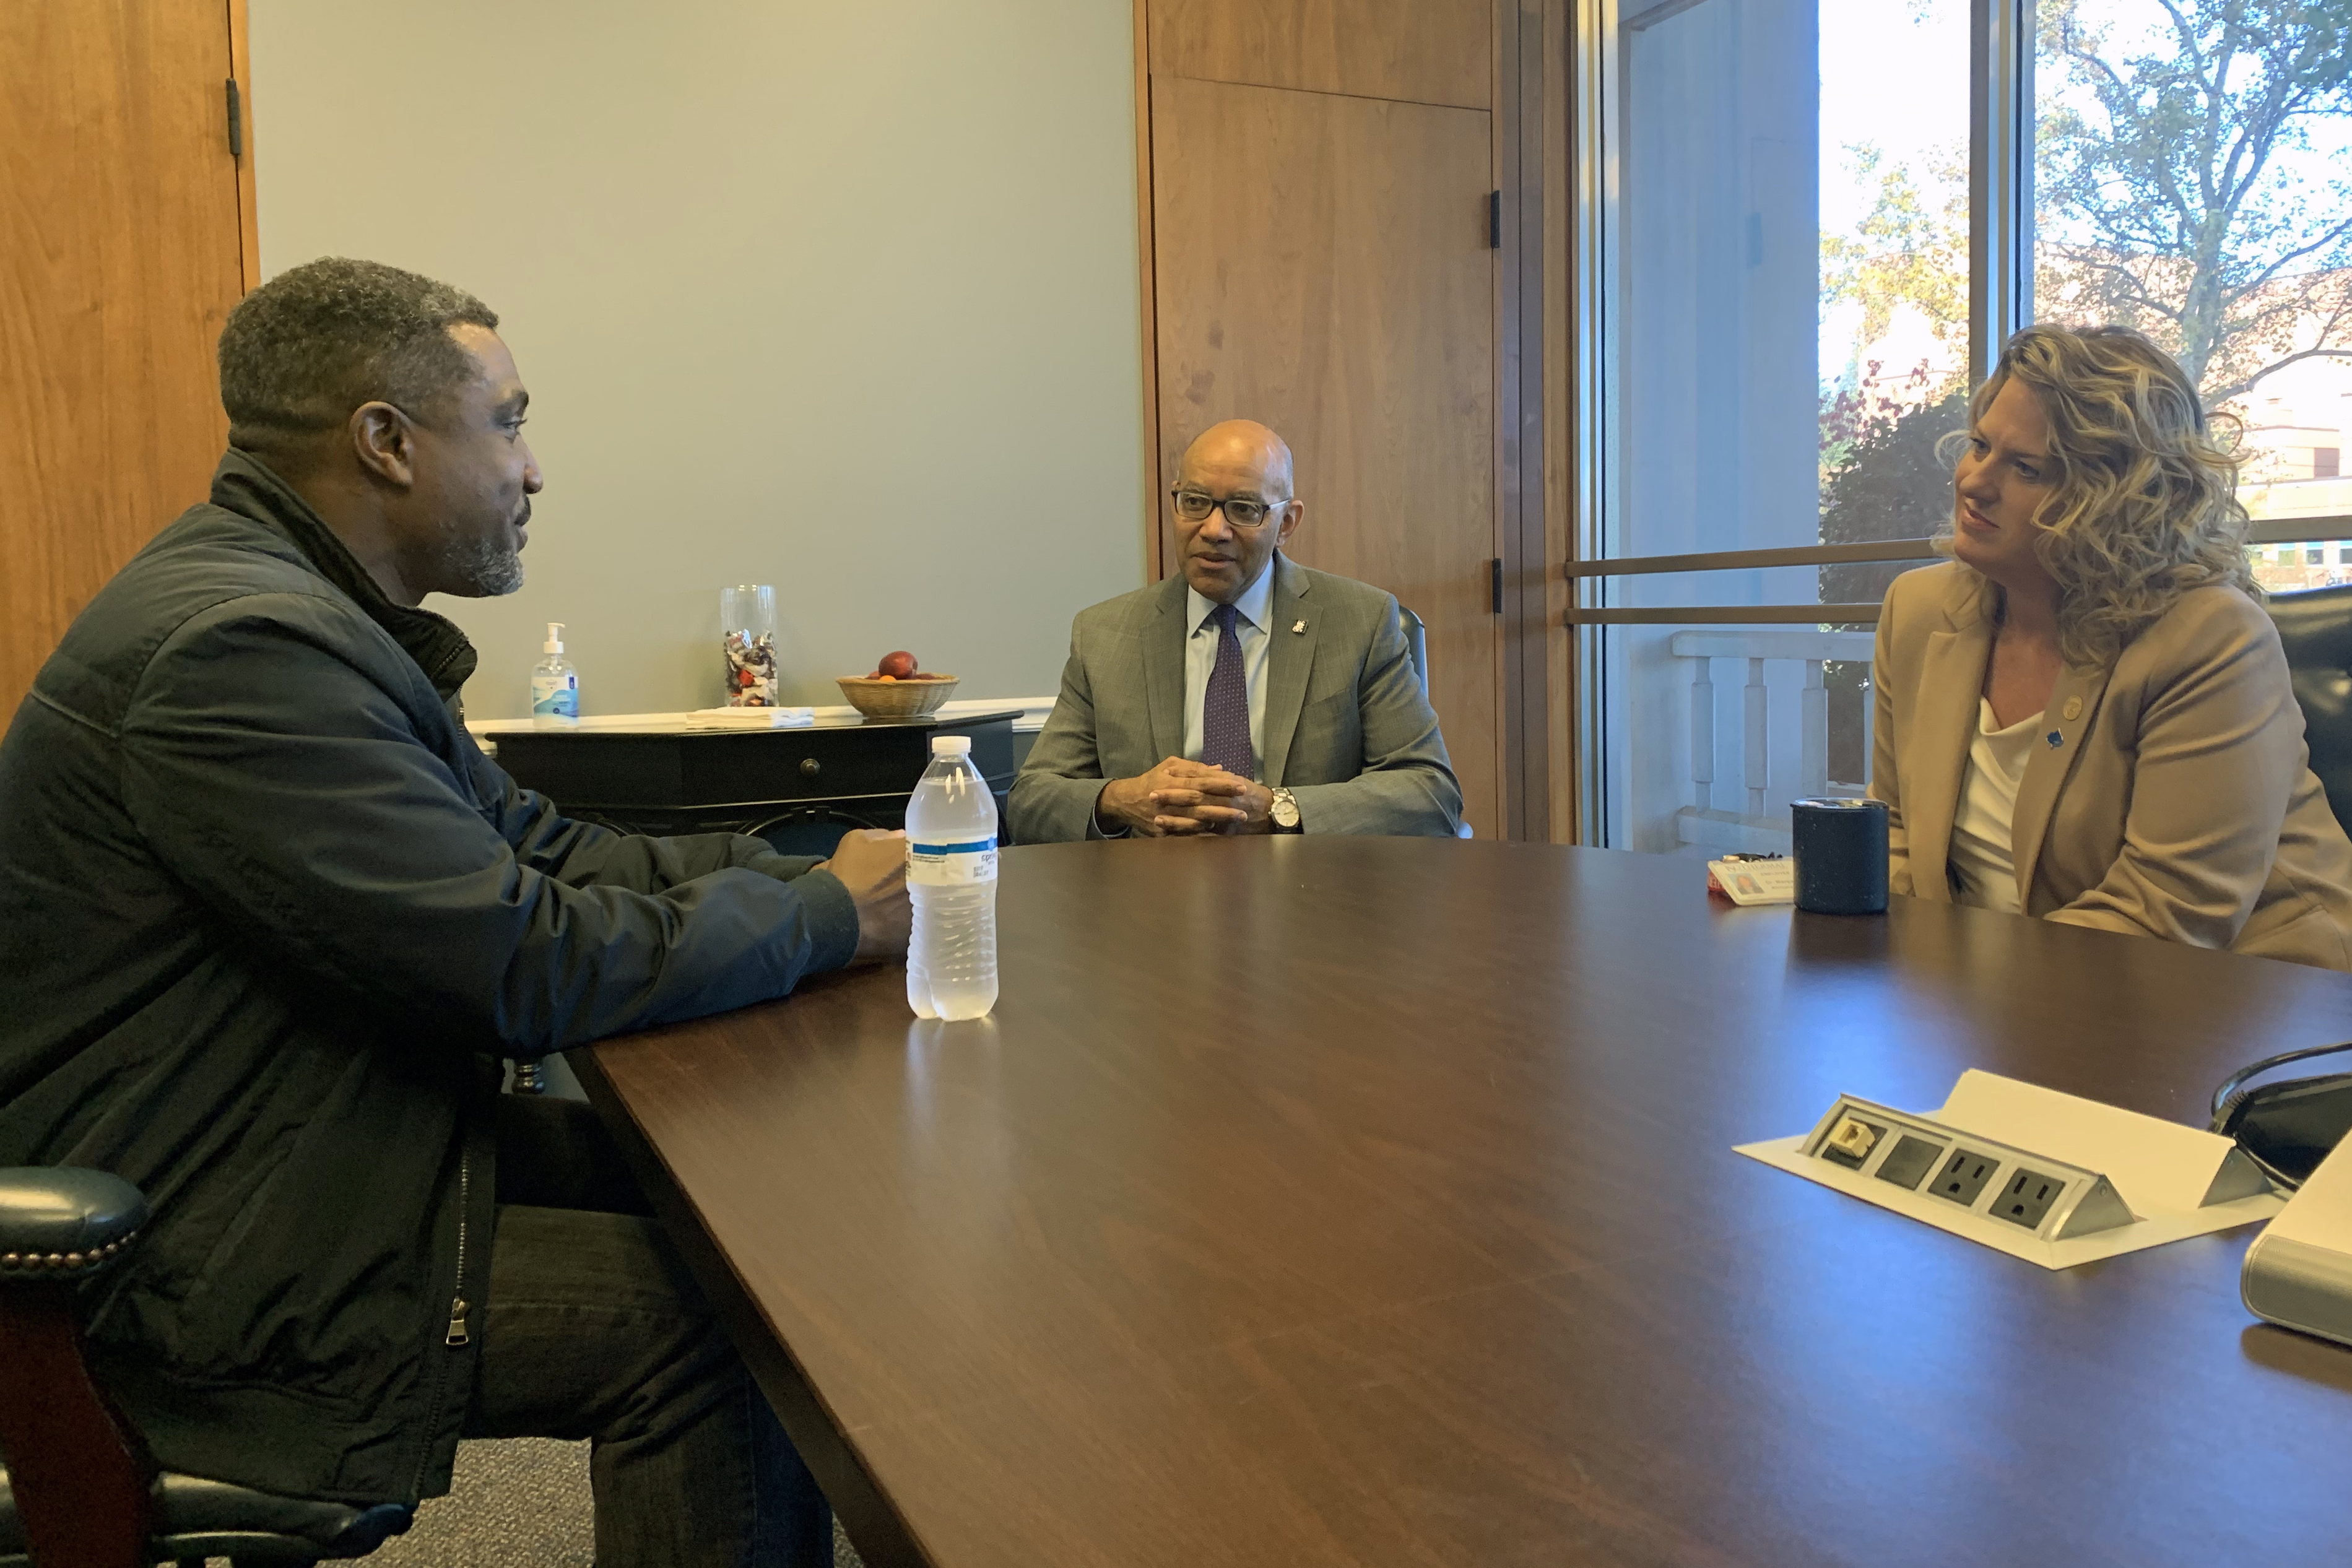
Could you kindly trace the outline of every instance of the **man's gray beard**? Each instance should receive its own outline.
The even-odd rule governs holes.
[[[493,539],[477,539],[466,542],[451,541],[443,557],[454,578],[469,585],[472,596],[490,597],[509,595],[518,591],[524,583],[524,568],[518,550]]]

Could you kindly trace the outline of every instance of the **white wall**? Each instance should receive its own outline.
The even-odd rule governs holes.
[[[1127,0],[688,0],[662,6],[610,0],[252,0],[249,18],[262,264],[268,275],[328,253],[376,258],[465,286],[497,309],[533,399],[528,434],[545,471],[521,592],[501,601],[430,601],[466,627],[483,654],[467,705],[477,717],[520,716],[544,621],[564,620],[589,713],[670,710],[719,700],[716,591],[735,580],[778,584],[786,700],[838,702],[830,676],[862,673],[894,647],[964,678],[963,697],[1055,692],[1073,612],[1145,580],[1131,16]]]

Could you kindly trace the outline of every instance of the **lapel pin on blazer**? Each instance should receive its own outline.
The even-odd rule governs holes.
[[[2062,747],[2063,738],[2063,731],[2058,729],[2052,729],[2045,737],[2049,747],[2053,749]]]
[[[1294,634],[1302,634],[1307,627],[1307,622],[1303,619],[1295,622],[1291,629]]]
[[[2062,716],[2064,720],[2072,721],[2080,716],[2083,706],[2083,699],[2079,696],[2070,696],[2063,706]]]

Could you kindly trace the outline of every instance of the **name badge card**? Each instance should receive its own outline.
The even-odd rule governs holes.
[[[1739,905],[1793,904],[1795,866],[1792,859],[1784,858],[1749,860],[1718,860],[1708,862],[1709,886]]]

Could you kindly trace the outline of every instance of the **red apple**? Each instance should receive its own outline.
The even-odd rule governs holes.
[[[879,675],[900,679],[915,676],[919,665],[914,655],[905,651],[894,651],[885,655],[877,665]]]

